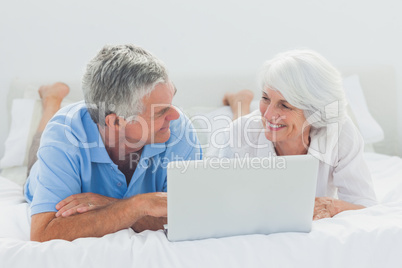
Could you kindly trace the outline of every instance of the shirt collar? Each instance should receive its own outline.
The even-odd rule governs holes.
[[[91,162],[104,163],[112,163],[112,161],[109,156],[107,152],[101,136],[97,125],[95,122],[93,122],[88,112],[85,117],[83,119],[83,123],[86,128],[87,135],[88,141],[88,146],[91,158]]]
[[[166,143],[154,143],[156,144],[151,144],[145,145],[142,153],[141,158],[150,158],[163,152],[166,150]]]

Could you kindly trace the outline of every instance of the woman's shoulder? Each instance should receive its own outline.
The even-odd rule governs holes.
[[[351,119],[347,116],[343,122],[330,124],[325,127],[317,129],[312,129],[310,136],[315,139],[328,141],[329,139],[333,142],[358,141],[362,140],[362,138],[359,131]]]
[[[330,124],[325,127],[317,129],[312,129],[310,136],[311,140],[310,144],[309,153],[318,156],[323,161],[328,164],[335,165],[339,160],[347,157],[347,155],[355,154],[358,152],[363,150],[364,144],[363,140],[358,130],[350,118],[346,117],[342,123],[336,123]]]
[[[261,115],[260,111],[257,109],[248,114],[238,118],[232,122],[229,126],[230,128],[239,129],[243,129],[244,127],[249,128],[262,128]],[[239,127],[240,125],[241,127],[241,128]]]
[[[231,158],[236,157],[255,156],[260,147],[262,147],[269,141],[261,138],[264,134],[263,124],[262,126],[260,111],[256,110],[231,122],[228,128],[214,136],[212,139],[215,143],[214,144],[224,145],[219,147],[219,155],[216,150],[212,150],[214,155],[218,155],[221,157],[226,157]]]
[[[229,131],[233,132],[233,149],[239,156],[244,157],[264,157],[269,155],[274,152],[272,143],[265,136],[265,132],[262,120],[260,111],[258,109],[246,115],[239,118],[232,123]]]
[[[241,140],[243,144],[239,146],[243,148],[245,142],[243,141],[247,140],[252,142],[256,142],[260,135],[263,128],[260,111],[256,110],[252,112],[233,121],[229,126],[229,131],[233,136],[234,140]]]
[[[346,116],[346,118],[344,122],[341,126],[339,137],[339,141],[340,143],[344,142],[356,144],[357,143],[363,143],[363,139],[358,129],[349,116]]]

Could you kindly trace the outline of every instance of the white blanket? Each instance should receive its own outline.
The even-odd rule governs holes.
[[[331,219],[325,219],[313,222],[312,233],[285,233],[266,235],[253,235],[173,243],[168,241],[162,231],[136,233],[130,229],[124,230],[98,238],[83,238],[70,242],[57,240],[41,243],[29,241],[29,209],[23,198],[21,187],[0,176],[0,267],[151,267],[402,267],[402,159],[376,154],[365,154],[373,176],[379,205],[362,210],[342,212]]]

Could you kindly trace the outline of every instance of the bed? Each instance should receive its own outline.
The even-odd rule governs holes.
[[[11,86],[9,97],[11,120],[10,134],[6,142],[6,152],[1,161],[2,171],[0,178],[0,267],[87,267],[253,267],[402,267],[402,258],[400,252],[402,248],[402,158],[395,156],[396,130],[393,126],[396,119],[391,110],[377,109],[378,98],[371,89],[381,84],[387,88],[385,96],[380,96],[391,101],[396,93],[392,68],[382,66],[373,68],[344,68],[345,82],[350,105],[350,114],[358,126],[367,144],[365,154],[374,182],[375,189],[379,204],[363,210],[343,212],[330,219],[314,221],[311,233],[282,233],[267,235],[252,235],[181,242],[169,242],[163,231],[145,231],[137,234],[129,228],[100,238],[85,238],[77,239],[72,242],[57,240],[41,243],[29,241],[30,225],[29,207],[22,194],[22,188],[26,175],[26,152],[40,112],[40,105],[35,94],[35,89],[39,82],[15,80]],[[226,91],[247,87],[256,89],[257,99],[258,92],[253,75],[236,75],[224,77],[183,77],[172,75],[179,92],[175,102],[192,119],[196,129],[205,129],[202,122],[196,120],[201,115],[210,119],[217,115],[231,115],[226,107],[219,107],[220,97]],[[71,83],[73,91],[70,98],[65,104],[80,98],[79,83]],[[208,151],[209,135],[200,130],[199,135],[204,151]],[[211,132],[226,126],[221,122],[213,122]]]

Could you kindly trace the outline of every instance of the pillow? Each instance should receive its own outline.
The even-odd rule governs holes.
[[[9,134],[5,142],[5,153],[3,157],[0,161],[0,168],[3,169],[22,166],[27,166],[28,162],[28,154],[32,139],[38,127],[42,113],[41,99],[25,98],[23,99],[15,99],[12,101],[11,112],[11,122]],[[73,102],[68,100],[63,100],[61,106],[63,107]]]
[[[347,100],[349,104],[349,109],[352,113],[351,117],[354,121],[363,137],[365,144],[370,144],[378,142],[384,140],[384,131],[378,123],[372,116],[369,111],[363,91],[361,87],[358,75],[353,75],[345,78],[344,77],[343,84]]]
[[[11,122],[9,134],[5,142],[5,153],[3,157],[0,161],[0,168],[4,169],[9,167],[26,165],[26,159],[25,155],[28,149],[29,138],[28,138],[34,115],[35,100],[31,99],[16,99],[12,101],[11,116]]]

